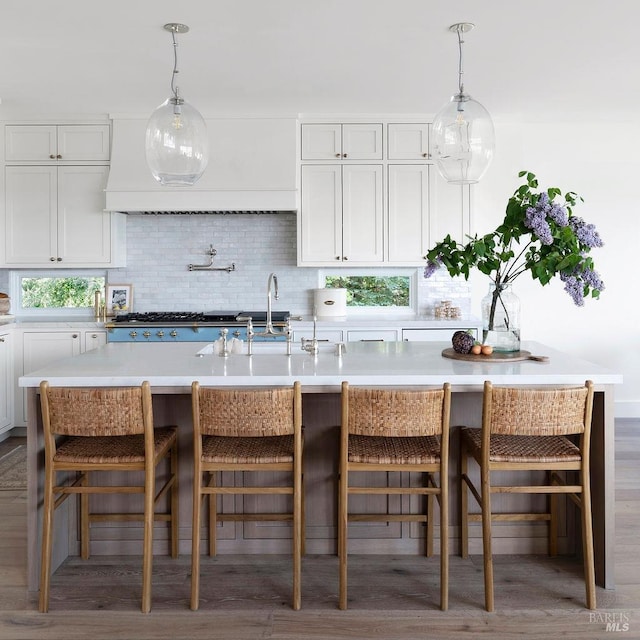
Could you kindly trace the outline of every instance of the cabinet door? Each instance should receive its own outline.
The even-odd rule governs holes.
[[[90,351],[106,344],[107,342],[107,332],[104,330],[84,330],[84,352]]]
[[[58,127],[58,133],[57,158],[61,160],[80,161],[108,161],[110,156],[110,129],[108,124],[103,125],[62,125]]]
[[[351,264],[369,264],[382,263],[384,258],[383,235],[383,204],[382,165],[343,165],[343,220],[342,227],[343,239],[342,260]]]
[[[405,341],[425,341],[429,342],[438,341],[445,341],[450,343],[453,333],[459,330],[471,330],[477,339],[477,329],[474,327],[465,328],[465,327],[456,326],[449,329],[439,329],[435,328],[431,329],[402,329],[402,339]]]
[[[38,370],[55,361],[74,356],[79,355],[81,351],[81,340],[80,331],[60,331],[58,332],[24,332],[23,339],[22,365],[19,375],[23,375]],[[19,400],[16,404],[16,425],[19,418],[24,426],[27,420],[26,397],[25,389],[18,387],[18,396]]]
[[[6,208],[5,240],[6,260],[7,264],[48,264],[57,260],[57,168],[42,166],[12,166],[6,168],[5,200]]]
[[[301,126],[302,134],[302,152],[301,156],[302,160],[334,160],[342,157],[342,136],[340,124],[304,124]]]
[[[342,259],[342,174],[340,165],[304,165],[301,172],[301,208],[299,222],[299,264],[336,264]]]
[[[388,125],[388,151],[387,156],[389,160],[414,160],[427,159],[429,156],[429,125],[426,123],[395,123]]]
[[[388,165],[388,262],[396,264],[423,265],[424,257],[429,248],[429,165]]]
[[[455,241],[463,243],[468,241],[467,235],[470,233],[471,185],[458,185],[447,183],[439,173],[436,167],[432,167],[430,173],[430,225],[429,232],[431,244],[439,243],[448,233]]]
[[[12,403],[13,376],[11,335],[7,333],[0,333],[0,433],[9,429],[12,425]]]
[[[392,329],[376,330],[377,329],[370,330],[359,329],[355,330],[351,330],[347,331],[347,341],[350,342],[360,341],[367,342],[377,342],[390,341],[395,342],[397,339],[397,331]]]
[[[383,128],[381,123],[364,124],[360,123],[352,124],[321,124],[311,123],[301,125],[302,135],[302,160],[331,160],[342,159],[365,160],[381,160],[383,156],[382,132]]]
[[[58,168],[58,212],[57,216],[58,232],[58,255],[62,266],[97,264],[108,264],[111,258],[110,212],[105,211],[105,197],[104,192],[108,174],[108,166],[66,166]]]
[[[6,125],[5,130],[5,162],[43,162],[76,161],[86,162],[97,161],[108,161],[110,156],[110,128],[108,124],[100,125]]]
[[[342,125],[342,157],[346,159],[361,160],[381,160],[383,156],[382,133],[383,128],[382,124],[374,123],[372,124],[346,124]]]
[[[42,125],[6,125],[5,130],[5,161],[9,162],[16,161],[47,161],[56,160],[57,148],[57,129],[55,125],[46,126]]]

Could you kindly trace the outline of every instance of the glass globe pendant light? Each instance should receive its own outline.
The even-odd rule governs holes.
[[[179,89],[175,84],[175,77],[178,72],[176,34],[186,33],[190,30],[187,25],[176,23],[164,24],[164,29],[171,32],[174,50],[174,65],[171,81],[171,96],[152,112],[147,125],[145,141],[145,150],[147,163],[155,179],[163,185],[191,186],[201,177],[208,163],[208,138],[206,124],[200,113],[180,96]]]
[[[458,91],[444,107],[439,111],[434,120],[432,126],[434,156],[439,172],[447,182],[458,184],[470,184],[477,183],[485,173],[491,162],[494,151],[494,127],[490,116],[486,109],[465,92],[463,83],[462,34],[471,30],[475,26],[470,23],[457,23],[450,26],[449,30],[458,33],[459,53],[459,76]]]

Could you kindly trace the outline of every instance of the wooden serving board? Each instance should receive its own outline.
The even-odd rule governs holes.
[[[442,351],[442,356],[457,360],[476,362],[510,362],[532,360],[543,362],[548,362],[549,358],[546,356],[536,356],[525,350],[521,350],[516,352],[494,352],[489,355],[484,355],[464,354],[456,352],[453,348],[447,348]]]

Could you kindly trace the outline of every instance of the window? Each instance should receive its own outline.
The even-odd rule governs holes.
[[[416,271],[399,270],[392,273],[373,270],[351,270],[347,272],[341,270],[327,270],[321,274],[321,285],[330,288],[345,288],[347,292],[347,308],[350,313],[357,312],[414,313],[415,309]]]
[[[103,293],[106,279],[104,275],[98,275],[79,272],[43,276],[40,272],[16,272],[12,274],[11,289],[17,315],[60,315],[61,313],[73,315],[86,315],[93,310],[96,290]]]

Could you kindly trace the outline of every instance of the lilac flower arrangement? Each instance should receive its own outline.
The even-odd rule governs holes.
[[[592,248],[603,247],[603,242],[594,225],[573,214],[573,208],[581,198],[574,192],[563,193],[554,187],[538,192],[538,181],[533,173],[521,170],[519,177],[526,176],[526,183],[520,186],[508,201],[505,218],[495,231],[480,237],[470,237],[468,243],[463,245],[456,242],[448,235],[428,252],[424,275],[427,279],[443,265],[452,276],[462,275],[468,279],[471,268],[476,267],[496,284],[495,290],[498,297],[503,286],[527,271],[544,286],[557,274],[564,284],[564,288],[576,305],[582,306],[587,296],[598,298],[605,285],[596,270],[589,254]]]

